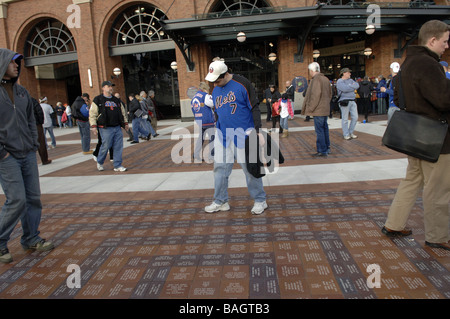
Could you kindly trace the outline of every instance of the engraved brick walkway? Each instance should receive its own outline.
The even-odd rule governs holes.
[[[57,130],[57,148],[49,151],[53,164],[40,166],[43,212],[40,230],[42,237],[53,240],[57,247],[48,253],[24,252],[20,246],[21,227],[15,230],[8,247],[15,261],[0,265],[0,298],[90,299],[95,298],[207,299],[236,298],[242,299],[343,298],[404,298],[411,299],[434,298],[448,299],[450,295],[450,252],[424,247],[423,214],[421,199],[417,201],[408,223],[413,230],[413,236],[399,239],[389,239],[379,231],[386,218],[387,211],[406,166],[405,157],[382,146],[380,137],[385,127],[385,118],[376,116],[370,124],[357,124],[357,140],[343,141],[338,118],[330,120],[332,153],[327,159],[315,159],[315,135],[312,125],[298,116],[291,123],[290,137],[281,141],[281,149],[287,160],[277,174],[263,177],[269,207],[263,215],[253,216],[249,213],[253,203],[248,194],[242,172],[237,164],[230,180],[230,212],[204,214],[203,207],[211,202],[213,193],[212,164],[175,164],[170,160],[171,149],[179,140],[169,138],[176,128],[183,127],[193,132],[192,123],[173,121],[160,121],[158,138],[135,145],[125,142],[124,165],[130,170],[125,173],[112,172],[112,163],[105,163],[105,172],[98,172],[92,157],[82,155],[77,128]],[[381,288],[368,288],[366,267],[375,263],[381,267]],[[81,270],[81,288],[68,288],[66,281],[70,273],[66,271],[69,264],[79,265]]]

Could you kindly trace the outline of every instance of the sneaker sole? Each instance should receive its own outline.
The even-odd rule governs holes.
[[[11,263],[13,260],[12,256],[11,256],[7,258],[1,258],[4,256],[0,257],[0,262],[2,263],[6,263],[4,264],[8,263]]]
[[[205,207],[205,212],[208,213],[214,213],[222,211],[228,211],[230,210],[230,206],[224,208],[222,208],[215,210],[207,210]]]

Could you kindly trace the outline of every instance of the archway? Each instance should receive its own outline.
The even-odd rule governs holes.
[[[121,56],[125,88],[126,94],[152,90],[155,92],[155,98],[157,106],[163,117],[180,117],[180,102],[177,73],[172,70],[171,63],[176,60],[175,44],[163,30],[158,22],[166,15],[161,10],[147,3],[142,3],[129,6],[118,14],[111,27],[108,42],[110,56]]]
[[[66,103],[71,105],[77,96],[81,95],[81,87],[76,44],[72,34],[65,24],[54,18],[47,18],[35,23],[28,33],[26,38],[24,47],[25,67],[30,68],[34,68],[34,75],[37,82],[38,92],[38,96],[47,96],[50,103],[54,105],[58,102]]]

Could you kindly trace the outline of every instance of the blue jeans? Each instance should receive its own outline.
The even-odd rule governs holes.
[[[116,127],[98,128],[101,135],[102,140],[102,144],[97,158],[97,162],[101,165],[103,165],[107,155],[109,149],[112,147],[114,156],[113,157],[114,168],[118,168],[118,167],[122,166],[123,139],[122,130],[120,126],[114,126]]]
[[[40,224],[42,208],[38,169],[36,156],[36,152],[29,152],[25,158],[21,159],[17,159],[10,155],[6,158],[0,160],[0,181],[6,200],[1,210],[0,217],[0,249],[7,248],[7,243],[20,218],[23,232],[21,239],[22,246],[27,247],[34,245],[41,240],[38,229]]]
[[[68,121],[67,120],[67,125],[71,128],[73,127],[72,116],[73,115],[67,115]]]
[[[226,148],[223,146],[221,138],[215,138],[214,143],[214,185],[215,189],[214,196],[214,202],[221,204],[228,202],[228,180],[231,173],[236,158],[242,168],[246,178],[247,187],[250,195],[254,200],[256,202],[262,202],[266,200],[266,194],[263,188],[263,183],[262,178],[256,178],[249,173],[246,167],[245,160],[245,150],[236,148],[233,142]]]
[[[90,127],[89,122],[85,122],[78,120],[77,122],[81,138],[82,150],[84,152],[88,152],[90,149],[91,136],[90,135]]]
[[[132,121],[133,138],[137,143],[139,140],[139,136],[142,135],[146,137],[149,135],[149,132],[145,126],[141,125],[141,123],[143,120],[143,119],[135,117]]]
[[[318,153],[327,154],[330,147],[329,130],[328,124],[327,121],[327,116],[314,116],[314,123],[316,135],[316,143],[317,151]]]
[[[49,126],[51,127],[44,127],[44,132],[46,147],[48,147],[46,136],[48,131],[51,138],[52,144],[55,148],[56,144],[56,141],[53,130],[53,126]]]
[[[141,118],[141,126],[154,137],[156,134],[156,133],[151,124],[149,120]],[[148,134],[144,136],[147,137],[148,135]]]
[[[356,102],[352,101],[349,101],[348,106],[344,107],[340,107],[342,118],[342,125],[343,135],[344,137],[349,136],[353,134],[358,118],[358,113],[357,106]],[[348,117],[350,113],[351,119],[350,126],[348,123]]]
[[[289,116],[288,116],[284,118],[283,119],[280,115],[280,127],[284,129],[282,130],[288,130],[288,120]]]

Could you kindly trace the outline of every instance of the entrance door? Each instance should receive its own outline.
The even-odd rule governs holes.
[[[231,73],[242,75],[248,79],[255,87],[260,102],[263,101],[263,93],[272,83],[278,87],[278,65],[276,61],[272,62],[268,60],[268,55],[272,52],[276,51],[272,43],[276,43],[275,40],[272,42],[254,43],[238,44],[234,46],[229,44],[225,45],[216,45],[212,47],[212,52],[214,57],[224,58],[227,65]]]
[[[164,50],[162,51],[157,51],[131,54],[122,56],[123,69],[125,89],[127,96],[132,93],[139,94],[142,90],[148,93],[152,89],[155,93],[156,105],[163,118],[180,118],[180,102],[177,73],[171,69],[170,64],[176,60],[175,50]]]

